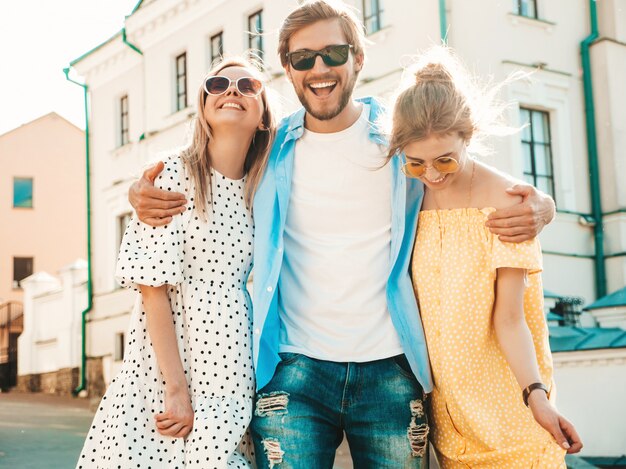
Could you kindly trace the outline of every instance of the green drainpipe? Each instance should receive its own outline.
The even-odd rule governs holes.
[[[583,73],[583,82],[585,105],[585,114],[589,172],[592,209],[592,216],[594,220],[595,267],[596,295],[600,298],[606,296],[606,279],[603,231],[603,220],[600,187],[600,182],[596,130],[592,75],[590,56],[590,47],[599,36],[596,6],[596,0],[589,0],[589,9],[591,33],[580,43]]]
[[[127,40],[126,30],[125,26],[123,29],[122,27],[122,37],[123,43],[130,47],[133,50],[141,55],[143,55],[143,53],[138,47],[131,43]]]
[[[88,109],[88,86],[73,80],[69,78],[70,67],[63,69],[67,80],[82,87],[84,92],[85,128],[85,142],[86,182],[87,208],[87,282],[88,305],[86,309],[82,311],[81,320],[81,360],[80,381],[79,385],[72,393],[77,396],[81,391],[86,390],[86,328],[87,314],[92,310],[93,306],[92,271],[91,242],[91,213],[90,168],[90,145]]]
[[[446,0],[439,0],[439,8],[440,30],[440,36],[442,44],[447,45],[447,29],[446,6]]]

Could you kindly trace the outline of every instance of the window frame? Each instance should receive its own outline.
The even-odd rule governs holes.
[[[13,198],[12,207],[19,209],[34,209],[34,177],[29,177],[13,176]],[[16,205],[16,185],[17,181],[30,181],[30,205]]]
[[[34,257],[13,256],[13,271],[12,288],[15,290],[22,290],[21,281],[28,277],[34,273]],[[30,273],[29,273],[18,280],[16,274],[17,269],[16,268],[16,262],[19,260],[27,260],[30,264]],[[25,268],[24,271],[28,273],[28,268]],[[28,264],[25,265],[28,266]]]
[[[248,50],[253,51],[258,54],[259,58],[263,59],[264,55],[263,32],[263,9],[261,8],[248,15],[247,22],[248,30],[247,28],[248,36]],[[253,20],[258,19],[257,22]]]
[[[537,3],[537,0],[513,0],[514,8],[514,13],[519,16],[532,19],[539,19]],[[525,14],[523,10],[524,10],[525,5],[527,9],[527,5],[532,5],[534,15]]]
[[[530,159],[530,172],[527,172],[525,162],[522,162],[522,172],[525,181],[542,190],[537,184],[538,179],[543,179],[548,181],[548,187],[552,190],[548,194],[556,201],[556,189],[554,167],[554,157],[550,113],[549,111],[523,106],[519,106],[520,118],[523,111],[528,112],[528,122],[522,122],[523,125],[528,125],[529,130],[530,140],[526,140],[522,132],[520,142],[522,146],[522,158],[525,158],[524,146],[528,144]],[[539,174],[537,171],[537,165],[535,149],[537,145],[543,146],[547,151],[549,162],[549,174]],[[536,129],[534,129],[533,118],[534,113],[545,117],[544,125],[547,132],[547,137],[544,142],[536,141],[535,136]],[[532,181],[528,180],[532,177]]]
[[[210,64],[214,63],[216,59],[223,57],[224,49],[223,30],[212,35],[209,40],[210,56]],[[218,49],[217,54],[214,48],[214,43],[215,39],[219,41],[217,47]]]
[[[188,107],[188,99],[187,72],[188,68],[187,63],[187,54],[186,51],[175,56],[174,65],[175,74],[174,72],[175,86],[175,113]],[[182,60],[183,66],[183,71],[179,65]],[[182,79],[182,91],[180,84]],[[181,105],[181,98],[183,99],[182,106]]]
[[[125,94],[119,98],[119,139],[120,145],[118,146],[123,146],[130,143],[129,134],[129,104],[128,94]]]
[[[383,0],[362,0],[363,10],[362,8],[363,16],[363,23],[367,35],[373,34],[383,29],[383,17],[384,9],[382,8],[382,4]],[[375,23],[373,22],[370,24],[376,24],[376,29],[370,29],[367,24],[375,18]],[[375,10],[371,8],[375,2]],[[370,14],[368,16],[368,8],[373,10],[369,12]]]

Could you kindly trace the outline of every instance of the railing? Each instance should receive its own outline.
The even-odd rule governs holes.
[[[17,340],[23,329],[23,305],[18,302],[8,302],[0,305],[0,389],[4,390],[17,385]]]

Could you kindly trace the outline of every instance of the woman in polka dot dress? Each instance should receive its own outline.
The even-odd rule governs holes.
[[[274,124],[258,69],[245,60],[229,59],[216,66],[204,81],[199,94],[193,141],[180,155],[169,158],[154,185],[159,188],[184,193],[189,202],[186,209],[166,225],[152,227],[133,219],[127,228],[120,249],[116,275],[121,284],[140,290],[132,315],[128,342],[122,370],[111,383],[99,407],[78,462],[80,468],[251,468],[251,446],[246,441],[246,431],[251,418],[255,385],[251,349],[251,303],[246,287],[252,259],[253,221],[249,209],[252,195],[263,171],[273,134]]]
[[[505,192],[513,184],[505,175],[469,157],[467,147],[487,126],[479,117],[488,115],[477,108],[464,72],[446,49],[436,48],[423,56],[411,76],[412,82],[399,96],[394,109],[389,157],[402,151],[406,154],[405,175],[422,180],[425,187],[412,263],[412,274],[426,336],[435,387],[430,399],[431,439],[442,468],[543,468],[548,469],[565,468],[564,454],[579,451],[582,446],[575,429],[554,407],[553,371],[542,301],[541,270],[541,251],[537,238],[519,242],[503,242],[485,226],[489,213],[521,202],[521,197]]]

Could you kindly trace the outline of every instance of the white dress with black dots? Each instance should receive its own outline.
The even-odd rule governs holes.
[[[171,157],[155,184],[159,188],[186,193],[188,209],[165,227],[150,227],[133,218],[127,228],[120,248],[116,276],[121,285],[137,289],[137,284],[153,286],[170,285],[169,293],[180,355],[186,375],[194,413],[193,431],[184,439],[161,436],[156,430],[154,415],[164,411],[164,383],[146,327],[146,313],[139,293],[132,313],[124,362],[121,371],[111,383],[95,416],[78,462],[78,468],[246,468],[251,466],[252,450],[246,431],[251,418],[255,385],[251,349],[251,301],[245,286],[252,262],[253,220],[243,200],[244,180],[232,180],[212,170],[212,210],[206,222],[193,207],[194,189],[179,157]]]

